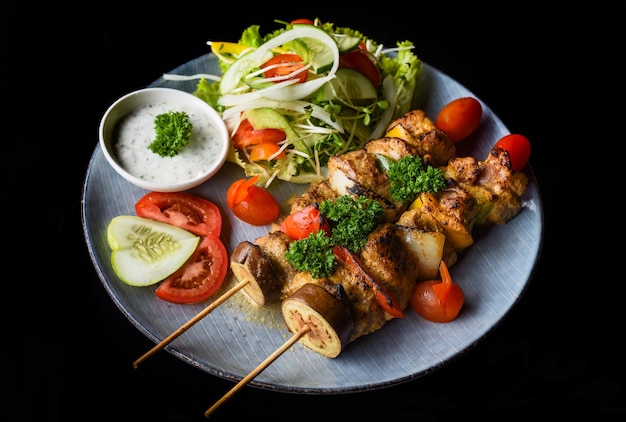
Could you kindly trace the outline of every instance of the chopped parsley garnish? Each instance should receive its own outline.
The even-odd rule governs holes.
[[[332,228],[331,236],[334,244],[345,247],[353,253],[360,251],[364,246],[366,242],[368,234],[378,225],[383,215],[384,211],[381,205],[377,201],[371,200],[363,196],[355,197],[345,195],[335,200],[325,200],[320,203],[320,211],[330,223]]]
[[[420,193],[435,193],[443,190],[446,185],[446,181],[442,172],[437,168],[429,166],[425,169],[421,158],[416,155],[406,155],[396,162],[390,164],[388,171],[388,176],[391,184],[390,189],[390,194],[394,200],[404,203],[412,202]]]
[[[298,271],[304,272],[309,271],[312,277],[317,278],[323,278],[333,273],[337,265],[334,255],[333,249],[334,245],[330,237],[322,229],[316,233],[312,233],[307,237],[303,239],[291,242],[287,251],[285,251],[285,259]]]
[[[191,135],[192,125],[186,112],[183,111],[177,112],[170,111],[157,115],[154,121],[154,126],[156,134],[156,138],[152,142],[149,147],[151,151],[163,157],[167,156],[172,157],[178,154],[183,148],[189,144]]]
[[[326,199],[320,203],[320,210],[322,214],[329,222],[332,228],[330,237],[323,229],[316,233],[312,233],[306,238],[291,242],[288,249],[285,253],[285,258],[298,271],[309,271],[314,278],[321,278],[326,277],[333,273],[337,265],[333,250],[335,245],[343,246],[355,254],[364,247],[368,236],[380,222],[384,213],[382,206],[376,201],[360,196],[355,198],[349,195],[345,195],[335,200]]]

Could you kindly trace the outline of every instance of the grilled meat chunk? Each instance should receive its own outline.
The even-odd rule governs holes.
[[[312,184],[308,190],[300,196],[291,200],[291,209],[290,213],[296,213],[306,207],[314,203],[320,204],[322,202],[327,199],[337,199],[340,195],[330,184],[329,180],[325,180],[319,183]]]
[[[429,231],[442,231],[446,236],[446,241],[456,251],[461,251],[473,244],[473,238],[471,232],[474,224],[474,220],[477,210],[475,201],[468,191],[459,186],[452,180],[449,187],[436,194],[422,193],[414,203],[411,208],[400,216],[397,224],[419,228]]]
[[[333,173],[342,172],[348,178],[359,183],[368,189],[385,198],[389,198],[389,181],[386,173],[380,166],[378,160],[375,155],[369,153],[363,148],[331,157],[328,162],[329,178],[333,179]]]
[[[425,163],[434,167],[446,165],[449,160],[455,156],[456,150],[454,144],[444,132],[436,128],[434,122],[426,116],[425,112],[421,110],[414,110],[391,122],[388,126],[386,136],[404,139],[416,149],[416,153],[421,156]]]
[[[385,221],[392,222],[406,209],[406,204],[393,200],[390,193],[391,184],[386,171],[382,168],[376,155],[368,153],[365,148],[331,157],[328,162],[330,186],[340,195],[353,195],[364,196],[379,202],[385,212]],[[400,142],[395,144],[402,145]]]
[[[417,155],[417,149],[405,140],[398,138],[387,137],[368,141],[364,146],[364,149],[370,154],[377,154],[382,155],[398,162],[403,157],[407,155]]]
[[[395,224],[387,223],[381,225],[369,235],[366,244],[359,254],[370,273],[396,300],[401,309],[405,309],[408,304],[418,273],[417,262],[396,233]]]
[[[474,199],[476,211],[473,221],[477,224],[486,224],[490,223],[503,224],[515,217],[521,210],[521,197],[527,186],[528,180],[524,173],[512,171],[508,152],[501,149],[492,149],[484,161],[478,161],[471,157],[453,158],[446,167],[441,169],[446,177],[455,180],[457,184],[468,192]]]

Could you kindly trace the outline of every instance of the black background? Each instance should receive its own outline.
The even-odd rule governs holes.
[[[1,47],[2,141],[3,214],[5,227],[3,310],[1,421],[77,421],[126,420],[184,421],[205,420],[202,413],[232,387],[232,383],[207,374],[162,351],[137,370],[130,364],[153,346],[117,309],[101,285],[88,255],[81,225],[81,191],[88,163],[96,145],[98,121],[111,102],[132,90],[144,87],[166,72],[209,51],[206,40],[236,41],[245,27],[259,23],[263,32],[274,28],[273,19],[318,18],[357,29],[388,46],[405,39],[415,42],[417,56],[467,87],[499,116],[511,132],[524,133],[532,142],[531,164],[541,191],[545,213],[543,248],[536,270],[525,294],[500,326],[468,353],[436,372],[400,385],[372,392],[335,395],[293,395],[246,387],[217,410],[211,419],[228,420],[257,417],[267,420],[337,420],[342,419],[435,421],[469,419],[505,420],[537,416],[590,416],[597,420],[623,419],[626,414],[623,355],[623,304],[626,294],[618,260],[609,256],[616,246],[606,246],[612,237],[619,246],[619,209],[613,195],[599,192],[605,185],[620,190],[618,179],[606,175],[616,159],[620,121],[609,113],[618,82],[618,12],[597,3],[580,12],[571,9],[543,10],[540,6],[521,2],[501,6],[401,3],[370,5],[351,2],[334,11],[334,4],[220,4],[203,1],[134,3],[113,1],[72,6],[64,1],[36,7],[15,2],[3,10]]]

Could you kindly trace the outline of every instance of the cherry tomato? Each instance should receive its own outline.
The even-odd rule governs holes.
[[[288,215],[282,222],[280,227],[281,231],[285,233],[293,240],[300,240],[306,238],[312,233],[316,233],[321,230],[324,230],[330,237],[331,233],[331,228],[328,222],[321,213],[317,204],[312,204],[295,213]]]
[[[258,226],[269,224],[276,220],[280,214],[280,207],[274,196],[268,190],[254,184],[258,180],[258,176],[254,176],[249,179],[240,179],[232,183],[228,190],[226,196],[226,202],[237,218],[249,224]]]
[[[222,284],[227,272],[229,264],[225,246],[217,236],[209,234],[202,239],[195,252],[183,266],[173,274],[160,283],[155,292],[157,297],[170,302],[183,304],[200,302],[212,296]]]
[[[282,54],[277,54],[262,65],[261,64],[261,69],[265,69],[264,74],[265,78],[285,77],[298,70],[304,67],[304,63],[302,59],[299,55],[290,53],[284,53]],[[307,71],[302,71],[290,77],[282,79],[276,82],[287,80],[294,80],[298,83],[306,82],[307,75]]]
[[[281,151],[278,155],[271,157],[275,154],[280,150],[280,146],[278,144],[271,142],[262,142],[251,147],[250,154],[250,161],[257,162],[255,161],[266,160],[275,159],[281,159],[286,157],[285,151]]]
[[[477,129],[482,117],[482,107],[479,101],[472,97],[461,97],[450,102],[441,109],[436,118],[435,124],[437,128],[444,131],[448,136],[452,142],[457,142],[466,138]]]
[[[312,20],[304,18],[299,18],[301,19],[295,19],[290,22],[292,25],[299,24],[306,24],[313,25],[314,23]]]
[[[248,120],[244,119],[239,125],[236,131],[231,138],[233,145],[236,149],[242,149],[246,147],[266,142],[276,143],[282,141],[286,138],[285,132],[279,129],[270,128],[264,129],[254,129]]]
[[[138,216],[174,225],[189,231],[199,236],[204,236],[211,234],[219,237],[222,225],[222,219],[220,211],[215,204],[203,198],[188,193],[180,192],[162,193],[164,192],[150,192],[142,197],[135,205],[135,211]]]
[[[525,167],[529,159],[531,152],[531,148],[529,140],[524,136],[520,134],[509,134],[501,138],[495,143],[494,148],[497,147],[508,151],[513,171],[519,171]]]
[[[452,282],[448,269],[443,259],[440,265],[440,273],[443,280],[432,280],[422,281],[417,284],[410,299],[410,305],[418,315],[430,321],[443,323],[451,321],[457,317],[464,303],[464,295],[461,287],[457,284]]]
[[[372,83],[377,89],[381,82],[381,74],[375,63],[370,59],[367,51],[359,48],[347,53],[339,57],[339,67],[348,68],[358,71],[367,77]]]

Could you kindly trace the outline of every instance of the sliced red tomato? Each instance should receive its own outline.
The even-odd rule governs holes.
[[[219,237],[222,225],[222,216],[217,206],[208,200],[195,195],[183,192],[149,192],[140,199],[135,205],[135,211],[138,216],[143,217],[177,226],[195,234],[199,236],[205,236],[211,234]]]
[[[278,144],[271,142],[262,142],[251,147],[250,152],[250,161],[254,162],[263,160],[278,159],[282,159],[286,157],[285,151],[278,152],[280,150],[280,146]],[[278,154],[274,156],[275,153],[279,153]]]
[[[444,106],[439,112],[436,118],[435,123],[437,128],[444,131],[448,136],[452,142],[457,142],[466,138],[478,128],[482,117],[482,107],[479,101],[472,97],[461,97],[453,100]]]
[[[344,247],[338,246],[334,246],[333,252],[336,258],[341,262],[347,265],[362,276],[361,278],[374,290],[376,299],[380,306],[390,315],[396,318],[403,318],[404,314],[394,297],[387,291],[371,276],[357,256]]]
[[[227,252],[224,244],[218,237],[212,234],[208,234],[201,241],[193,255],[180,269],[160,283],[155,292],[157,297],[170,302],[182,304],[187,304],[200,302],[209,298],[217,291],[224,281],[229,265]]]
[[[291,74],[304,67],[305,65],[302,58],[299,55],[291,53],[284,53],[275,55],[261,66],[261,69],[265,69],[264,74],[265,78],[286,77]],[[298,83],[306,82],[307,74],[306,70],[294,74],[290,77],[282,79],[279,82],[286,80],[294,80]]]
[[[443,280],[432,280],[422,281],[417,284],[410,299],[410,305],[418,315],[430,321],[443,323],[451,321],[457,317],[464,303],[464,294],[459,284],[453,283],[447,267],[443,259],[440,264],[440,274]]]
[[[367,77],[372,83],[377,89],[381,82],[381,74],[376,65],[369,56],[369,54],[365,49],[357,48],[339,57],[339,67],[348,68],[358,71]]]
[[[530,157],[531,151],[530,141],[524,136],[520,134],[511,134],[504,136],[495,143],[494,147],[498,147],[508,151],[510,160],[511,162],[512,170],[519,171],[525,167]]]
[[[238,149],[242,149],[250,146],[268,142],[275,143],[285,140],[286,136],[285,132],[279,129],[270,128],[262,129],[254,129],[248,120],[244,118],[241,122],[235,133],[233,134],[231,139],[235,148]]]
[[[312,20],[305,18],[301,18],[299,19],[295,19],[290,22],[292,25],[299,24],[307,24],[312,25],[314,24],[313,20]]]
[[[249,179],[240,179],[232,183],[226,194],[226,201],[229,207],[237,218],[249,224],[258,226],[272,223],[280,216],[280,206],[274,196],[266,189],[255,185],[259,176],[254,176]]]
[[[323,229],[330,237],[331,233],[331,228],[328,222],[321,213],[317,204],[312,204],[295,213],[289,214],[281,223],[280,230],[285,233],[293,240],[300,240],[306,238],[312,233],[316,233]]]

